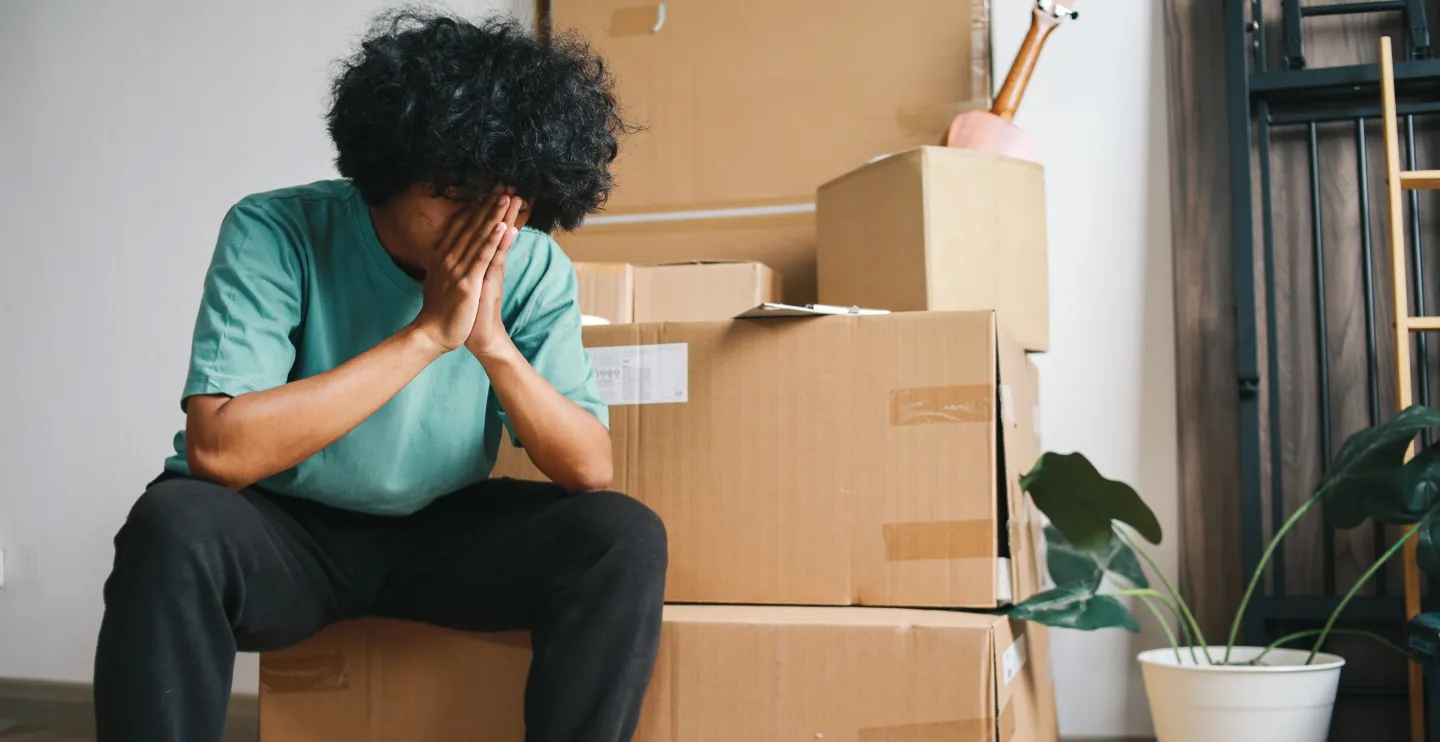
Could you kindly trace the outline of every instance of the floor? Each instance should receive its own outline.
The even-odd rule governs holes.
[[[93,742],[92,737],[44,729],[30,725],[18,724],[0,718],[0,742]]]

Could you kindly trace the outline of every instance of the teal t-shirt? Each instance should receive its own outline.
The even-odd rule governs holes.
[[[413,321],[422,304],[422,286],[398,267],[380,245],[360,192],[348,181],[327,181],[248,197],[235,206],[224,219],[206,279],[182,398],[212,394],[235,396],[272,388],[330,370],[378,344]],[[387,403],[350,433],[296,466],[258,483],[264,489],[361,512],[403,515],[489,476],[507,422],[480,363],[463,347],[436,360]],[[502,312],[504,323],[518,349],[550,384],[608,425],[608,412],[598,393],[593,366],[582,344],[576,277],[572,263],[551,238],[536,230],[522,229],[507,259]],[[188,475],[183,429],[174,439],[175,455],[166,462],[167,471]]]

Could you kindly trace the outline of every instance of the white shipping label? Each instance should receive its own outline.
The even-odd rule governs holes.
[[[1002,557],[997,559],[997,597],[1000,602],[1004,603],[1012,601],[1014,596],[1012,585],[1011,564],[1008,558]]]
[[[587,349],[596,371],[600,397],[609,406],[643,404],[683,403],[688,401],[688,343],[618,346]]]
[[[1004,652],[1002,656],[1002,667],[1004,682],[1007,686],[1024,666],[1027,657],[1026,644],[1026,637],[1022,636],[1008,648]]]

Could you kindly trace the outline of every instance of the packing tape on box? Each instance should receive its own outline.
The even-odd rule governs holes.
[[[961,742],[993,742],[996,738],[996,720],[987,718],[952,721],[909,724],[863,728],[859,729],[858,742]]]
[[[266,656],[260,666],[260,685],[263,692],[275,694],[335,691],[349,689],[349,672],[348,661],[344,655],[336,653],[295,657],[276,656],[272,655]]]
[[[657,33],[664,27],[666,16],[665,3],[655,5],[635,6],[616,9],[612,14],[609,25],[609,35],[615,37],[632,36]]]
[[[926,522],[899,522],[882,524],[882,533],[887,561],[912,561],[917,560],[987,558],[994,555],[994,525],[991,519],[962,520]]]
[[[998,722],[999,738],[998,742],[1008,742],[1014,737],[1016,729],[1016,721],[1013,703],[1007,703],[1002,711]]]
[[[995,387],[989,384],[898,389],[891,392],[890,413],[890,426],[898,426],[928,424],[989,422],[993,419],[996,394]]]

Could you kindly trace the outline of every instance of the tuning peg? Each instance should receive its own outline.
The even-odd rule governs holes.
[[[1073,20],[1078,19],[1078,12],[1060,4],[1052,0],[1037,0],[1037,7],[1043,12],[1048,13],[1057,18],[1060,18]]]

